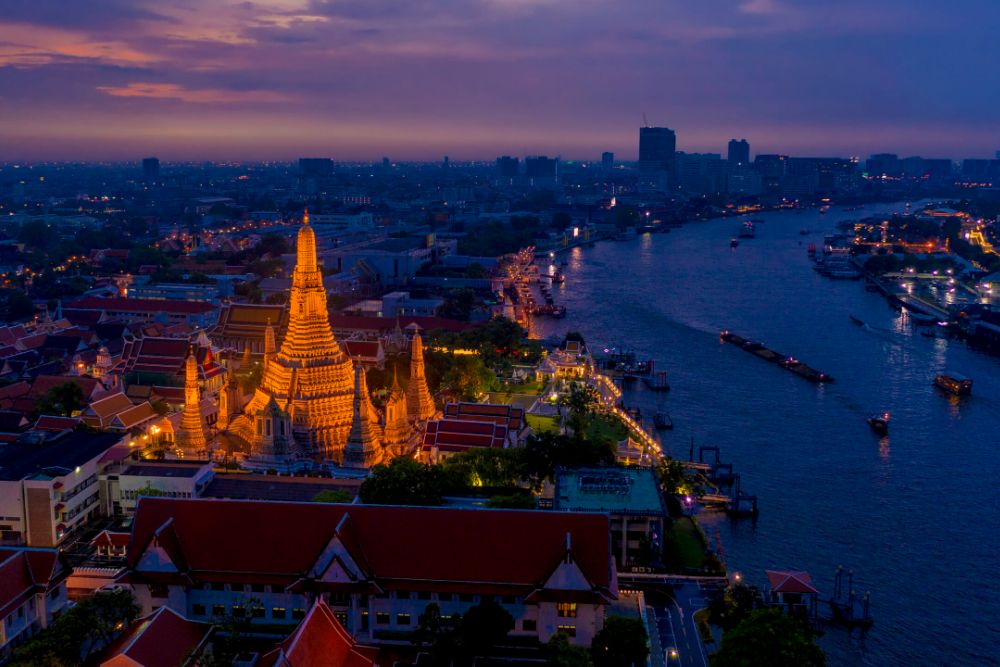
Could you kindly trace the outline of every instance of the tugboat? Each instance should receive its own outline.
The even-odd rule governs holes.
[[[965,396],[971,394],[973,382],[972,380],[954,372],[948,372],[937,375],[934,379],[934,385],[948,392],[957,396]]]
[[[870,416],[867,420],[867,422],[871,429],[878,435],[883,436],[888,434],[889,426],[890,413],[886,411],[880,414]]]
[[[663,411],[657,411],[654,415],[653,422],[654,420],[654,426],[659,430],[669,430],[673,429],[673,425],[672,420],[669,414]]]

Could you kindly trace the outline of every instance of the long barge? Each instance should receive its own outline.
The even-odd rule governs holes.
[[[833,377],[815,369],[790,356],[785,355],[769,348],[758,342],[752,341],[724,329],[720,334],[720,340],[732,344],[764,360],[777,365],[807,380],[817,383],[826,383],[834,381]]]

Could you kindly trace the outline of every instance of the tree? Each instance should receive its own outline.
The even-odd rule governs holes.
[[[411,638],[412,643],[429,648],[430,664],[436,666],[450,665],[457,655],[458,641],[456,623],[456,617],[446,617],[442,615],[438,604],[432,603],[425,608],[423,613],[418,616],[418,625]]]
[[[499,385],[497,378],[484,364],[480,357],[469,355],[456,355],[451,359],[451,363],[441,380],[441,388],[451,391],[464,401],[479,401],[486,392],[497,389]]]
[[[468,610],[459,623],[459,635],[462,652],[469,657],[483,655],[487,653],[506,638],[510,631],[514,629],[514,620],[510,613],[491,599],[486,599]]]
[[[465,483],[451,471],[442,466],[434,466],[422,463],[408,457],[397,457],[387,464],[376,465],[360,487],[359,494],[365,504],[441,505],[446,494],[465,491]]]
[[[91,652],[108,644],[139,616],[140,608],[129,590],[118,589],[113,591],[99,592],[85,599],[66,611],[47,628],[33,637],[27,643],[16,650],[9,664],[25,667],[43,665],[51,667],[61,667],[82,664]]]
[[[69,381],[54,386],[42,395],[36,403],[35,411],[40,415],[71,416],[73,412],[80,410],[86,405],[85,396],[82,389],[77,383]]]
[[[824,667],[826,663],[825,655],[815,641],[817,633],[800,620],[787,616],[777,609],[761,609],[753,612],[730,631],[725,634],[720,648],[711,658],[712,667],[744,667],[750,665],[767,665],[771,667]]]
[[[640,619],[615,616],[606,618],[603,628],[594,636],[591,648],[591,655],[595,667],[636,667],[644,665],[649,652],[646,627]]]
[[[590,654],[585,648],[570,644],[569,639],[565,634],[560,632],[551,637],[545,648],[546,664],[552,667],[591,667],[592,663]]]
[[[319,492],[312,498],[312,502],[327,503],[349,503],[353,498],[349,492],[341,489],[337,489],[333,490],[323,490]]]
[[[763,600],[759,590],[755,587],[744,584],[735,584],[726,588],[723,595],[716,597],[709,606],[710,621],[727,633],[746,619],[757,609],[763,606]]]
[[[440,317],[457,320],[465,321],[469,320],[473,309],[477,303],[477,298],[474,290],[467,288],[453,289],[448,293],[447,297],[437,313]]]

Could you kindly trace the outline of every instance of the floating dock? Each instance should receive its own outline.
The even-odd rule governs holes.
[[[720,340],[732,344],[754,355],[779,366],[803,378],[816,383],[826,383],[834,381],[833,377],[825,373],[821,372],[794,358],[770,349],[760,343],[744,338],[729,331],[725,330],[720,333]]]

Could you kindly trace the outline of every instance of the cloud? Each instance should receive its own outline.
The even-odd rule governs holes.
[[[291,100],[290,96],[275,91],[263,90],[234,90],[214,88],[192,89],[173,83],[133,82],[123,86],[97,86],[97,90],[110,96],[122,98],[149,98],[175,100],[193,104],[249,104],[260,103],[265,104],[287,102]]]
[[[779,14],[783,11],[783,7],[779,4],[777,0],[748,0],[737,7],[739,11],[746,14],[761,15],[774,15]]]

